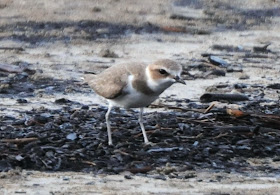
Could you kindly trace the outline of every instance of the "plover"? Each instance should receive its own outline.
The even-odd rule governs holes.
[[[108,144],[112,146],[111,128],[109,116],[112,108],[114,107],[131,108],[140,108],[139,118],[139,122],[144,139],[145,144],[149,143],[143,123],[143,109],[157,99],[160,94],[174,83],[180,83],[185,84],[184,80],[181,77],[182,67],[172,60],[164,59],[163,60],[159,60],[151,64],[139,63],[131,63],[114,65],[97,75],[85,75],[85,80],[92,89],[99,95],[108,100],[108,110],[105,116],[108,136]]]

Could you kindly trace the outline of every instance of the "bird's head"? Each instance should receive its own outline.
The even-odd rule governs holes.
[[[182,66],[171,60],[165,59],[161,60],[159,60],[147,66],[146,71],[146,73],[148,80],[147,84],[153,91],[158,92],[162,92],[173,84],[175,83],[179,83],[186,84],[185,82],[181,77],[182,70]]]

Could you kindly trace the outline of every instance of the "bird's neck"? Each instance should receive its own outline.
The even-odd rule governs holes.
[[[164,80],[160,81],[161,80],[154,80],[151,75],[151,70],[150,72],[149,67],[147,67],[145,71],[146,77],[147,88],[148,86],[155,94],[159,95],[166,89],[172,85],[169,83],[164,82]]]

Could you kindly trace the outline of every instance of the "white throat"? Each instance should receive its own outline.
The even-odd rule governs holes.
[[[166,89],[172,85],[173,83],[169,80],[171,79],[164,79],[154,80],[152,77],[148,67],[146,67],[145,74],[146,72],[147,83],[148,87],[153,91],[159,95],[161,93]]]

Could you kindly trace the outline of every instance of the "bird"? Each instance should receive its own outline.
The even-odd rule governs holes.
[[[113,107],[118,107],[127,109],[134,108],[140,108],[138,121],[142,132],[145,144],[149,144],[149,143],[143,122],[143,115],[144,107],[148,106],[159,97],[159,95],[174,83],[180,83],[186,85],[185,81],[181,78],[182,66],[170,59],[160,59],[152,63],[130,62],[132,63],[115,64],[96,75],[90,74],[85,74],[84,79],[94,92],[108,101],[108,109],[105,116],[108,138],[108,145],[113,145],[111,132],[110,117],[110,113]]]

